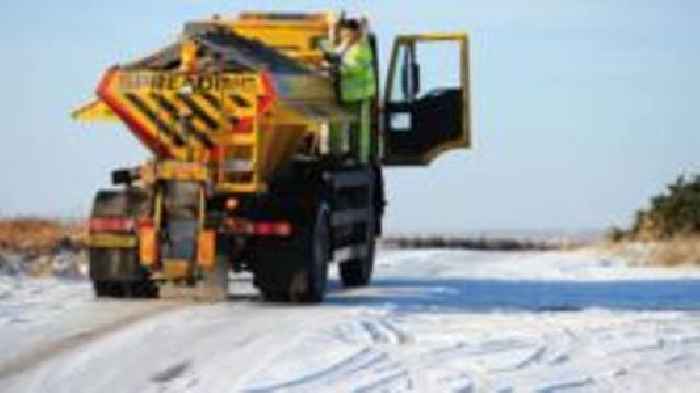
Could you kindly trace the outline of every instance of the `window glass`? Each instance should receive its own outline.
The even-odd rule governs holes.
[[[406,65],[407,45],[400,45],[398,53],[396,67],[394,71],[391,96],[390,98],[391,102],[401,102],[405,101],[403,92],[402,87],[402,72]]]
[[[418,77],[419,86],[417,98],[429,93],[437,89],[454,88],[460,87],[461,69],[460,54],[460,43],[453,41],[416,41],[415,50],[415,61],[418,66],[419,78]],[[407,55],[409,51],[409,45],[401,45],[397,55],[397,61],[392,85],[391,102],[406,102],[403,87],[404,70],[409,65],[409,59]],[[409,74],[409,85],[412,80]]]
[[[430,41],[422,42],[418,41],[416,47],[416,52],[417,62],[420,68],[420,88],[418,97],[427,94],[436,89],[460,87],[460,50],[459,43],[452,41]]]

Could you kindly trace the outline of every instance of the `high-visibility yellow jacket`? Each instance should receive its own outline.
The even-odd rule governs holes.
[[[373,55],[369,44],[365,38],[349,47],[341,56],[340,73],[340,78],[341,100],[344,102],[355,102],[374,97],[376,94],[376,76],[373,67]]]

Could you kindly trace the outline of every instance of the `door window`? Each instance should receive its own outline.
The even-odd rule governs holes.
[[[452,149],[468,148],[470,137],[470,117],[468,57],[468,43],[466,34],[454,34],[452,35],[414,35],[397,37],[392,54],[384,102],[384,142],[383,161],[385,165],[427,165],[442,152]]]
[[[433,91],[448,88],[459,88],[461,84],[461,60],[459,43],[452,41],[420,41],[403,43],[399,46],[397,56],[398,64],[392,84],[390,102],[409,102],[426,95]]]

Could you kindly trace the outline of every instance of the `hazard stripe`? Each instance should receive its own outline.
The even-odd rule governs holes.
[[[217,110],[221,110],[221,103],[219,99],[215,96],[211,94],[207,93],[203,93],[202,96],[211,106]]]
[[[190,134],[194,136],[197,140],[207,148],[211,148],[215,146],[213,142],[206,133],[198,129],[195,125],[191,123],[188,129],[190,130]],[[183,121],[193,122],[195,120],[192,118],[186,119]]]
[[[162,95],[153,93],[151,97],[158,105],[161,108],[169,114],[173,122],[179,121],[179,116],[177,108],[169,101]]]
[[[180,120],[178,111],[174,104],[173,104],[162,95],[153,93],[149,95],[153,101],[155,101],[159,108],[165,111],[169,116],[171,120],[172,127],[179,136],[183,139],[186,138],[180,134],[179,125]]]
[[[179,125],[180,119],[178,110],[173,103],[166,99],[163,95],[152,93],[151,97],[158,105],[161,108],[168,113],[172,120],[175,124],[175,126]],[[199,140],[199,142],[208,148],[214,147],[214,144],[208,135],[197,129],[194,126],[189,128],[193,131],[193,135]]]
[[[193,102],[201,108],[203,112],[207,113],[217,124],[217,131],[219,126],[222,113],[220,109],[212,105],[212,103],[202,95],[198,94],[190,96]],[[214,98],[213,102],[216,103],[217,100],[213,96],[209,99]]]
[[[233,95],[230,95],[231,100],[238,106],[242,108],[248,108],[252,107],[252,104],[245,98],[241,96],[236,94],[231,94]]]
[[[206,139],[206,143],[208,147],[212,147],[213,143],[209,137],[212,132],[218,131],[219,123],[220,111],[214,108],[198,94],[188,96],[196,106],[200,108],[202,112],[208,115],[216,124],[216,128],[212,129],[202,118],[192,111],[190,111],[192,114],[191,121],[192,119],[192,131],[202,140]],[[190,106],[185,103],[181,103],[179,104],[188,107]]]
[[[169,136],[177,146],[181,146],[185,143],[182,137],[176,133],[136,94],[125,94],[126,99],[152,122],[160,132]]]
[[[156,137],[146,129],[145,125],[138,120],[133,114],[131,110],[127,110],[126,106],[122,104],[122,100],[117,95],[113,94],[112,87],[118,74],[115,69],[111,69],[104,77],[98,88],[98,95],[113,111],[119,115],[136,137],[156,154],[162,157],[169,158],[173,157],[172,151],[168,145],[162,140]]]
[[[190,110],[194,116],[204,122],[207,127],[211,130],[215,130],[218,129],[218,122],[215,120],[200,107],[190,96],[182,94],[177,94],[177,96]]]

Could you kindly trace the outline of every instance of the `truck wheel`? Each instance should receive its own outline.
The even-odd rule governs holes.
[[[254,271],[253,285],[260,290],[263,300],[269,302],[285,302],[289,301],[288,285],[289,279],[289,273],[278,270],[279,256],[266,255],[264,256],[258,255],[257,265]],[[280,254],[285,256],[288,254]]]
[[[155,283],[149,280],[142,281],[94,281],[93,284],[94,293],[97,298],[157,298],[159,294],[159,290]]]
[[[96,298],[119,298],[123,297],[122,289],[120,283],[116,282],[108,281],[93,281],[93,287]]]
[[[149,280],[142,280],[144,281],[139,281],[127,283],[124,284],[128,286],[127,297],[136,298],[159,298],[159,290],[157,286],[153,281]]]
[[[313,227],[299,232],[295,241],[296,245],[285,249],[284,253],[260,255],[254,281],[255,285],[261,290],[263,297],[266,301],[309,303],[317,303],[322,301],[325,295],[328,278],[328,266],[330,259],[330,236],[329,217],[327,205],[321,204],[316,214]]]
[[[150,278],[145,269],[140,265],[138,248],[89,248],[89,254],[90,276],[93,281],[93,286],[96,297],[101,298],[107,297],[116,298],[151,298],[158,297],[158,287]],[[92,218],[105,217],[103,218],[125,217],[138,218],[148,213],[149,205],[148,195],[143,190],[129,189],[127,190],[102,190],[98,192],[93,203]]]
[[[197,300],[212,302],[224,301],[228,298],[229,288],[229,279],[228,275],[229,271],[229,265],[227,256],[223,255],[217,255],[214,270],[210,272],[204,272],[203,277],[196,285],[197,290],[196,295]]]
[[[317,211],[314,227],[310,232],[306,234],[305,249],[303,255],[303,268],[292,275],[289,285],[289,292],[290,300],[295,302],[312,303],[318,303],[322,302],[325,296],[328,281],[331,241],[328,208],[326,204],[321,204]]]
[[[366,240],[360,257],[343,262],[339,264],[339,271],[342,283],[346,287],[351,287],[366,286],[370,283],[373,271],[375,252],[375,242],[376,230],[373,210],[370,208],[370,217],[365,226]]]

